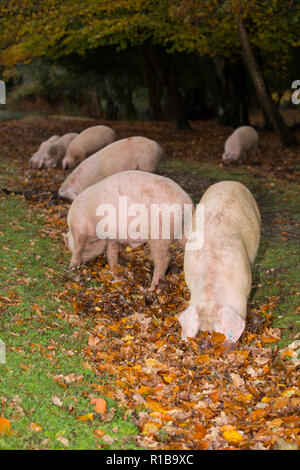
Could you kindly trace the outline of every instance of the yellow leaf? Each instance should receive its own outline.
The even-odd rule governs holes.
[[[142,385],[136,390],[137,393],[142,394],[154,394],[155,392],[155,390],[151,387],[146,386]]]
[[[285,390],[285,391],[281,393],[282,396],[286,396],[289,397],[295,394],[296,393],[296,389],[292,387],[293,388],[289,388]]]
[[[268,427],[272,428],[282,426],[280,425],[284,422],[283,421],[281,418],[277,418],[273,420],[267,424],[268,426]]]
[[[102,438],[106,433],[105,431],[99,428],[100,429],[96,429],[94,432],[94,433],[97,437]]]
[[[77,417],[76,416],[76,420],[78,420],[84,422],[93,421],[93,413],[89,413],[89,414]]]
[[[153,411],[156,411],[163,414],[168,414],[169,412],[169,410],[165,408],[164,408],[157,402],[156,402],[153,400],[148,399],[150,397],[147,397],[147,404],[147,408],[149,408]]]
[[[3,417],[0,417],[0,437],[3,434],[9,434],[11,427],[10,421],[7,419]]]
[[[212,331],[214,332],[212,332],[212,336],[211,338],[214,343],[221,343],[225,341],[226,340],[226,336],[224,334],[217,332]]]
[[[126,341],[131,341],[135,338],[129,334],[129,335],[124,336],[122,339],[122,341],[128,342]]]
[[[163,376],[163,380],[167,383],[171,383],[173,380],[173,376],[169,376],[171,375],[167,376],[165,376],[167,375]]]
[[[147,367],[151,368],[154,367],[159,367],[160,365],[157,360],[153,359],[149,358],[151,359],[147,359],[145,362]]]
[[[232,443],[236,443],[241,442],[244,438],[240,432],[233,430],[229,431],[224,431],[223,435],[225,439]]]
[[[251,401],[251,400],[253,397],[251,393],[247,394],[240,394],[242,393],[238,394],[237,398],[236,399],[241,402],[247,402]]]
[[[265,396],[261,399],[262,404],[263,403],[267,403],[273,400],[272,399],[272,398]]]
[[[151,421],[150,421],[146,423],[145,424],[143,428],[142,434],[146,434],[147,435],[153,433],[157,433],[162,425],[162,424],[157,422]]]
[[[203,355],[199,355],[195,362],[198,363],[205,363],[210,361],[210,356],[207,354],[201,354]]]

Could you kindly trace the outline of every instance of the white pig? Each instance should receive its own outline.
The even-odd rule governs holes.
[[[72,257],[69,269],[72,269],[92,259],[106,251],[107,258],[110,268],[118,263],[118,250],[119,242],[125,242],[134,248],[148,241],[154,265],[154,271],[150,290],[154,289],[160,278],[164,276],[170,261],[169,247],[174,240],[184,247],[185,239],[184,224],[190,225],[194,207],[192,201],[186,192],[176,183],[168,178],[139,170],[121,172],[110,176],[98,183],[87,188],[75,198],[70,207],[68,215],[68,223],[69,231],[65,237],[65,243],[72,253]],[[111,209],[108,213],[107,204]],[[108,221],[108,214],[112,215]]]
[[[47,149],[50,145],[54,143],[59,139],[59,135],[53,135],[45,141],[42,142],[39,147],[37,151],[33,155],[29,161],[29,166],[31,167],[42,168],[43,164],[43,163]]]
[[[248,153],[253,160],[256,154],[257,149],[258,135],[254,128],[250,126],[241,126],[234,131],[226,140],[224,149],[225,151],[222,156],[223,161],[238,160],[242,160],[246,161]]]
[[[254,261],[259,247],[261,218],[255,199],[247,188],[239,182],[229,181],[224,181],[213,185],[205,192],[195,212],[188,236],[192,238],[190,233],[195,231],[196,218],[199,211],[204,207],[204,242],[201,248],[194,250],[189,250],[186,243],[184,262],[184,269],[185,279],[191,293],[189,307],[179,315],[178,319],[182,327],[182,339],[196,336],[199,331],[215,331],[224,334],[226,338],[234,342],[238,340],[244,330],[247,311],[247,303],[251,288],[251,265]]]
[[[49,145],[45,153],[44,166],[48,168],[55,168],[59,162],[61,162],[65,155],[67,149],[70,144],[74,138],[78,136],[78,133],[72,132],[73,133],[68,133],[62,136],[57,140],[53,144]]]
[[[116,134],[114,130],[107,126],[101,125],[90,127],[82,131],[71,143],[68,148],[65,156],[62,161],[62,169],[73,168],[79,163],[83,160],[97,151],[108,145],[114,141]]]
[[[144,137],[136,136],[119,140],[107,146],[89,157],[79,164],[66,179],[60,188],[58,193],[60,197],[67,199],[71,201],[86,188],[100,181],[106,177],[125,170],[140,170],[148,172],[155,172],[161,159],[164,154],[162,147],[155,141]]]

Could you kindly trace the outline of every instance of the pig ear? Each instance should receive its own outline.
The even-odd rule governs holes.
[[[245,328],[246,322],[236,312],[232,307],[225,305],[218,310],[216,319],[214,327],[215,331],[219,332],[225,335],[227,339],[235,343],[239,339],[243,332]]]
[[[68,167],[68,163],[66,159],[63,159],[62,162],[62,168],[65,169]]]
[[[188,337],[192,337],[196,336],[200,329],[200,321],[198,312],[196,306],[192,306],[182,312],[178,317],[178,319],[181,325],[182,329],[182,339],[184,340]]]

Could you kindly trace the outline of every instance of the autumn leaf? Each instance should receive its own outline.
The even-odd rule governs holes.
[[[107,405],[105,400],[102,398],[92,398],[90,401],[90,403],[94,405],[94,411],[99,414],[103,414],[106,413],[107,409]]]
[[[94,417],[93,419],[93,413],[88,413],[88,414],[80,416],[75,418],[77,421],[86,422],[93,421]]]
[[[153,433],[157,433],[162,426],[162,424],[157,422],[151,421],[150,421],[146,423],[145,424],[143,428],[142,434],[148,435]]]
[[[63,446],[68,447],[69,445],[69,440],[66,438],[62,436],[60,436],[55,439],[63,445]]]
[[[38,425],[32,422],[32,423],[29,424],[29,430],[36,433],[39,432],[43,431],[42,430],[42,427],[41,427]]]
[[[244,440],[244,438],[241,433],[235,430],[227,430],[229,431],[224,431],[223,434],[224,438],[230,442],[231,443],[235,444],[240,442]]]
[[[8,434],[10,433],[11,425],[10,421],[7,419],[3,417],[0,417],[0,436],[4,434]]]
[[[94,431],[94,435],[98,437],[98,438],[102,438],[106,433],[103,429],[99,428]]]

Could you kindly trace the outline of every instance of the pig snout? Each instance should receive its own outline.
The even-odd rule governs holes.
[[[60,188],[58,192],[59,197],[60,197],[63,199],[70,200],[68,201],[73,201],[78,194],[73,188],[68,188],[65,190],[61,188]]]
[[[226,305],[221,307],[217,312],[214,328],[217,332],[224,334],[228,340],[234,343],[238,341],[243,332],[245,328],[245,321],[240,317],[232,307]]]
[[[217,310],[213,324],[210,330],[218,332],[224,335],[227,341],[232,343],[236,343],[242,334],[245,328],[245,321],[236,313],[234,309],[229,306],[223,306]],[[201,318],[198,306],[197,306],[192,306],[183,311],[178,317],[180,323],[182,328],[182,333],[181,337],[184,341],[189,337],[191,338],[196,336],[201,329]]]

